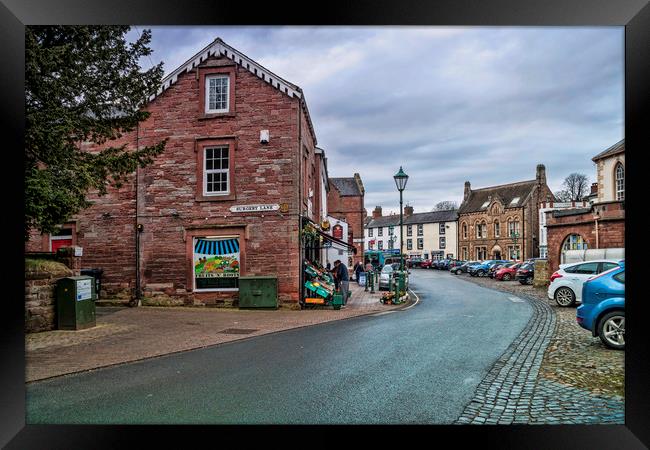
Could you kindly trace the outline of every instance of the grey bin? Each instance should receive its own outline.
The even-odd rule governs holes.
[[[277,276],[239,276],[239,308],[278,308],[278,283]]]

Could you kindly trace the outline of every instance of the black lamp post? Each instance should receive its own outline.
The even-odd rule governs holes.
[[[403,271],[404,269],[403,246],[403,211],[402,207],[403,203],[402,196],[403,191],[405,188],[409,177],[403,170],[400,165],[400,169],[398,173],[394,175],[394,179],[398,190],[400,194],[400,270]]]

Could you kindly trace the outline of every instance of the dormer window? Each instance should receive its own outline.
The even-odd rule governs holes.
[[[229,111],[229,96],[230,90],[229,86],[230,82],[229,77],[227,74],[206,75],[205,92],[205,113],[221,113]]]
[[[489,206],[489,201],[487,201],[483,203],[481,207],[482,208],[487,208],[488,204]]]
[[[516,197],[512,199],[510,203],[510,206],[514,206],[519,202],[520,198],[521,197]]]

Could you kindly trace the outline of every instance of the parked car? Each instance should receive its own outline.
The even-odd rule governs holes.
[[[468,269],[468,273],[472,276],[476,276],[481,277],[486,276],[491,265],[495,263],[504,263],[509,261],[503,260],[486,260],[479,264],[473,266]]]
[[[516,275],[516,271],[525,263],[521,262],[513,262],[511,263],[502,265],[495,273],[494,278],[498,280],[507,281],[514,279]]]
[[[566,307],[581,302],[581,298],[583,285],[589,278],[601,273],[620,266],[623,261],[609,260],[594,260],[582,262],[566,264],[561,264],[558,270],[553,273],[550,278],[551,282],[547,290],[547,295],[549,299],[554,299],[559,306]]]
[[[487,274],[489,278],[495,278],[496,273],[500,268],[513,263],[512,261],[509,261],[505,262],[497,262],[490,265]]]
[[[468,261],[461,260],[455,259],[451,261],[449,265],[449,269],[450,271],[454,269],[456,267],[458,267],[462,265]]]
[[[532,284],[534,277],[534,262],[526,262],[517,269],[515,277],[521,284]]]
[[[379,282],[379,290],[390,290],[391,284],[391,280],[393,276],[393,272],[399,269],[399,263],[394,263],[392,264],[388,264],[383,267],[380,273]]]
[[[441,270],[449,270],[449,266],[451,261],[450,259],[444,259],[440,260],[438,267]]]
[[[414,258],[409,258],[407,261],[407,267],[419,267],[423,260],[422,258],[412,257]]]
[[[463,264],[459,266],[455,267],[451,270],[450,271],[455,274],[458,275],[462,273],[467,273],[470,267],[482,263],[479,261],[468,261]]]
[[[625,267],[623,261],[619,266],[599,274],[583,283],[581,296],[582,304],[576,310],[576,320],[580,326],[592,332],[593,337],[598,336],[605,345],[614,349],[625,350]]]
[[[432,260],[428,259],[425,259],[427,260],[423,260],[420,264],[420,267],[423,268],[431,268],[432,264]]]

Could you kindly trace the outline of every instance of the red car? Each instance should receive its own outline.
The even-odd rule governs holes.
[[[427,269],[431,268],[432,262],[432,260],[428,259],[427,260],[423,260],[420,264],[420,267],[423,268],[427,268]]]
[[[495,279],[504,281],[508,281],[514,279],[516,274],[517,269],[524,263],[522,262],[517,262],[515,263],[506,264],[495,273]]]

